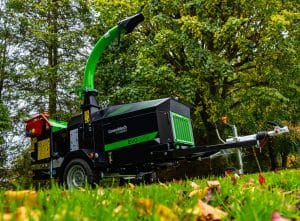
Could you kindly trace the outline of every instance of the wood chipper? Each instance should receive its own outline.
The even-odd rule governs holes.
[[[51,119],[47,113],[41,113],[26,121],[26,136],[31,137],[31,150],[32,168],[34,174],[33,178],[37,180],[47,180],[53,178],[64,184],[69,188],[84,186],[87,183],[94,184],[107,177],[117,177],[122,178],[133,177],[147,181],[153,179],[155,172],[162,168],[174,166],[181,160],[187,159],[191,160],[217,153],[222,150],[256,145],[259,140],[269,136],[277,135],[288,131],[287,127],[277,127],[272,131],[239,137],[235,131],[234,136],[219,144],[203,146],[195,146],[189,107],[175,99],[169,98],[117,105],[101,109],[96,100],[97,92],[94,88],[94,75],[97,63],[104,49],[115,39],[120,39],[121,35],[130,33],[145,18],[140,13],[121,21],[102,36],[96,44],[89,57],[85,69],[84,80],[80,93],[83,98],[83,102],[81,106],[81,113],[64,122]]]

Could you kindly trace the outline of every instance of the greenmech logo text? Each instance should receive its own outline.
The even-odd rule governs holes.
[[[125,125],[114,129],[110,129],[108,130],[108,134],[114,134],[112,133],[116,134],[119,134],[127,132],[127,126]]]

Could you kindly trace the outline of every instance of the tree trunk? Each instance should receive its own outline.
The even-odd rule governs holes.
[[[287,168],[288,153],[283,153],[285,152],[281,153],[282,163],[282,168]]]
[[[0,65],[0,102],[2,99],[2,93],[4,85],[5,75],[6,77],[5,68],[6,64],[7,66],[6,62],[8,61],[6,61],[7,45],[6,40],[5,40],[2,46],[3,46],[1,51],[0,52],[1,56]]]
[[[278,162],[276,158],[276,155],[275,150],[273,146],[273,142],[274,141],[270,140],[267,142],[267,146],[269,154],[271,165],[271,170],[274,171],[278,169],[279,167]]]
[[[209,144],[215,144],[217,141],[218,140],[213,123],[209,122],[209,116],[205,110],[204,110],[200,112],[200,115],[201,117],[206,130],[206,143]]]
[[[0,72],[0,101],[2,101],[2,93],[4,84],[4,80],[5,72],[3,66],[2,68],[2,64],[1,63]]]
[[[51,35],[51,38],[49,43],[48,52],[48,66],[50,71],[49,84],[49,102],[48,100],[49,108],[49,112],[52,116],[56,116],[57,106],[57,92],[58,72],[57,74],[58,66],[58,41],[57,37],[58,31],[57,23],[58,15],[58,11],[57,13],[58,8],[57,1],[53,1],[53,4],[52,11],[49,12],[48,21],[49,27],[49,31]]]
[[[216,134],[215,132],[215,128],[213,124],[214,123],[209,122],[209,115],[206,111],[207,109],[206,104],[202,98],[201,94],[199,91],[196,96],[195,103],[195,105],[201,105],[203,108],[201,112],[200,110],[200,116],[205,127],[206,133],[205,143],[208,144],[212,144],[216,143],[218,139]]]

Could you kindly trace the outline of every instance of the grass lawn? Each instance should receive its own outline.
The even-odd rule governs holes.
[[[78,190],[65,190],[55,186],[50,189],[37,191],[9,192],[0,191],[0,220],[84,220],[162,220],[247,220],[252,221],[257,220],[268,221],[300,220],[300,169],[264,173],[265,183],[261,185],[258,178],[258,174],[253,174],[240,176],[214,177],[203,179],[197,179],[137,186],[130,183],[123,187],[98,187],[94,189],[87,188]]]

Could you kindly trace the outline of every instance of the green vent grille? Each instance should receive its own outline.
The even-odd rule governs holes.
[[[171,116],[172,128],[173,129],[174,141],[177,144],[181,144],[194,145],[193,132],[192,130],[190,118],[171,112],[170,111]]]

